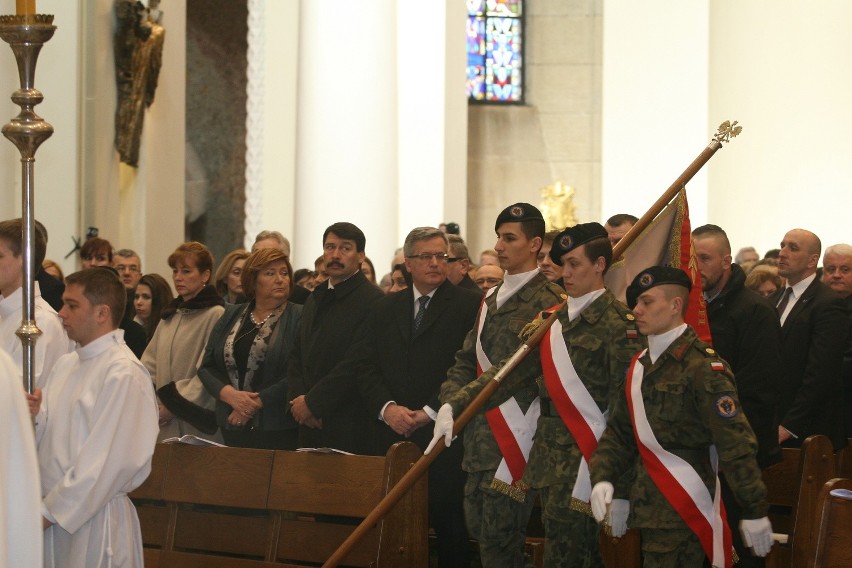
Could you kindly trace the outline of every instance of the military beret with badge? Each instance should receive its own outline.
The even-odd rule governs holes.
[[[667,284],[678,285],[684,287],[690,292],[692,288],[692,282],[688,275],[681,269],[668,266],[653,266],[639,272],[628,287],[626,293],[627,305],[632,309],[636,306],[639,296],[643,293],[657,286]]]
[[[565,229],[555,237],[549,254],[552,262],[562,267],[562,256],[580,246],[596,239],[602,238],[606,239],[608,235],[606,229],[600,224],[596,222],[581,223]]]
[[[543,216],[540,210],[531,204],[520,202],[507,207],[499,214],[495,223],[495,231],[497,231],[502,224],[513,222],[522,222],[532,220],[544,220]]]

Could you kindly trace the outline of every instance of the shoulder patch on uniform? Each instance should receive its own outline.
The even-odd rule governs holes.
[[[628,328],[627,330],[626,328],[626,338],[629,339],[638,339],[639,335],[637,330]]]
[[[705,350],[706,353],[711,356],[716,354],[716,352],[713,348],[709,347],[708,346]]]
[[[724,418],[734,418],[739,412],[739,408],[735,400],[731,396],[726,394],[717,398],[714,405],[717,414]]]
[[[725,369],[725,365],[722,362],[718,361],[712,361],[711,364],[711,369],[715,371],[722,371]]]

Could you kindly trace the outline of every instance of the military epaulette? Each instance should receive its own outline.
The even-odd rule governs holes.
[[[710,363],[711,370],[719,372],[727,369],[726,364],[720,358],[718,352],[711,347],[705,344],[699,344],[695,344],[696,349],[700,352],[707,358],[711,358],[713,359]]]

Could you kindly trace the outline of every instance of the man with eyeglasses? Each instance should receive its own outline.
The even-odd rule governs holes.
[[[330,447],[354,453],[366,453],[370,448],[369,433],[374,416],[369,414],[358,390],[358,361],[363,351],[360,331],[375,300],[384,294],[366,278],[359,268],[365,257],[366,239],[363,232],[352,223],[338,222],[328,227],[323,234],[323,260],[328,279],[317,287],[305,303],[299,331],[296,335],[288,369],[288,398],[292,415],[299,424],[299,447]]]
[[[113,265],[126,289],[134,290],[143,274],[141,268],[141,261],[139,255],[134,251],[130,249],[122,249],[114,253],[113,258]]]
[[[500,267],[492,265],[483,265],[476,269],[474,282],[481,291],[485,292],[501,283],[503,280],[503,271]]]
[[[452,284],[473,291],[478,291],[478,287],[469,276],[470,264],[469,251],[463,239],[458,234],[447,234],[449,246],[448,255],[448,278]]]
[[[523,549],[527,524],[532,510],[535,494],[518,484],[531,446],[539,410],[538,389],[532,377],[513,390],[499,391],[487,405],[488,412],[479,412],[465,428],[463,469],[468,472],[464,506],[469,532],[478,541],[482,565],[486,568],[497,567],[518,568],[524,566]],[[495,223],[497,238],[495,249],[505,275],[502,283],[489,291],[484,300],[474,327],[467,336],[441,389],[440,399],[443,403],[436,419],[433,439],[427,451],[443,437],[449,446],[454,415],[461,410],[466,388],[491,367],[515,352],[521,344],[520,336],[525,327],[540,312],[560,304],[562,291],[538,270],[537,257],[546,228],[541,212],[529,203],[516,203],[502,210]]]
[[[468,331],[472,328],[482,297],[481,293],[467,290],[452,284],[446,276],[453,266],[448,261],[448,235],[434,227],[418,227],[409,232],[404,243],[405,267],[411,275],[411,285],[406,289],[380,298],[371,310],[365,330],[366,338],[360,383],[362,395],[373,420],[373,454],[384,455],[393,443],[409,439],[424,450],[432,435],[430,426],[440,405],[438,398],[439,389]],[[465,474],[461,467],[463,447],[459,444],[441,454],[429,470],[429,516],[437,538],[438,567],[470,567],[468,535],[464,522],[463,502]]]

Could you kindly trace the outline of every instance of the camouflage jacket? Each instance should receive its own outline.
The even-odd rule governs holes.
[[[608,290],[590,304],[572,321],[568,321],[567,310],[560,310],[559,314],[563,338],[573,365],[589,393],[603,413],[611,409],[619,393],[623,391],[625,377],[631,358],[644,347],[644,339],[638,334],[631,311]],[[542,377],[538,376],[538,384],[542,407],[535,440],[523,479],[527,485],[537,488],[563,483],[573,484],[580,464],[581,452],[572,435],[554,407]],[[540,356],[539,349],[529,356],[537,363]]]
[[[701,477],[712,495],[715,490],[715,478],[709,459],[709,446],[715,444],[719,457],[719,466],[724,472],[746,519],[759,518],[767,514],[766,492],[756,460],[757,443],[753,432],[741,409],[730,367],[688,327],[661,355],[653,365],[647,353],[637,362],[645,367],[642,392],[647,418],[655,436],[663,448],[690,463]],[[642,528],[684,528],[684,522],[655,485],[638,454],[625,392],[621,390],[606,429],[590,464],[592,483],[611,481],[632,468],[635,477],[630,493],[631,509],[630,526]]]
[[[442,384],[439,397],[442,403],[449,403],[453,408],[453,413],[456,417],[481,390],[499,368],[500,361],[512,355],[522,343],[519,337],[523,328],[533,320],[538,313],[554,306],[562,301],[564,293],[558,286],[547,281],[543,274],[539,273],[516,292],[498,310],[496,306],[496,291],[483,300],[488,307],[486,319],[482,332],[481,341],[484,350],[493,366],[477,379],[476,341],[479,322],[479,315],[473,329],[468,333],[461,350],[457,352],[454,366],[448,371],[446,381]],[[479,412],[466,426],[464,432],[465,451],[462,466],[465,471],[471,472],[496,470],[502,458],[501,454],[483,412]],[[524,413],[538,394],[535,380],[538,366],[521,365],[511,375],[520,374],[509,389],[503,384],[489,401],[484,410],[495,408],[514,395]]]

